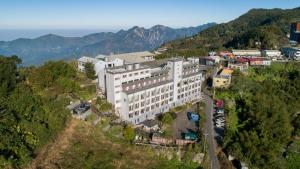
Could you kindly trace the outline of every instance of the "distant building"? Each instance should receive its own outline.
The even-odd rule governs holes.
[[[232,73],[233,73],[233,69],[225,68],[220,72],[220,73],[213,78],[213,87],[217,88],[221,88],[228,87],[230,85],[231,81]]]
[[[300,43],[300,22],[293,22],[292,24],[291,22],[290,31],[290,41],[294,41],[298,43]]]
[[[90,63],[95,64],[98,60],[98,59],[90,57],[84,56],[80,58],[76,61],[78,62],[77,65],[79,70],[83,72],[85,71],[85,65],[86,63]]]
[[[249,62],[250,66],[270,66],[271,64],[271,60],[264,58],[249,58]]]
[[[235,56],[231,53],[233,52],[227,51],[222,51],[218,53],[220,54],[219,55],[224,58],[232,58]]]
[[[219,56],[209,56],[205,57],[205,65],[211,66],[216,64],[220,63],[221,59]]]
[[[283,53],[285,57],[296,60],[300,60],[300,48],[298,47],[285,47],[283,48],[282,49],[282,53]]]
[[[232,69],[236,69],[242,71],[240,72],[244,72],[248,70],[249,66],[248,62],[241,63],[237,62],[229,62],[227,67]]]
[[[260,50],[238,50],[234,49],[233,51],[232,49],[232,54],[236,56],[242,56],[253,57],[257,57],[261,56],[261,54]]]
[[[281,51],[277,50],[263,50],[262,53],[263,56],[266,57],[267,57],[271,59],[276,58],[280,58],[282,56]]]

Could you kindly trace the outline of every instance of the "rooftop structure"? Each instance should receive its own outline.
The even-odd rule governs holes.
[[[77,60],[78,62],[78,69],[83,72],[84,70],[85,72],[85,65],[86,63],[90,63],[95,64],[98,60],[98,59],[90,57],[84,56],[82,57]]]
[[[142,52],[137,52],[127,53],[119,54],[109,55],[105,57],[106,62],[107,61],[111,61],[117,59],[117,58],[120,59],[124,60],[127,63],[140,63],[149,61],[153,61],[154,59],[155,54],[152,53],[148,51],[144,51]]]

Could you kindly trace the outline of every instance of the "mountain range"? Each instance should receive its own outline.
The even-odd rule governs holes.
[[[24,65],[39,65],[49,60],[77,58],[84,55],[93,56],[101,54],[119,53],[152,50],[167,42],[177,39],[188,37],[192,36],[212,26],[216,25],[216,23],[209,23],[195,27],[181,28],[175,29],[161,25],[154,26],[148,29],[136,26],[126,30],[121,30],[115,33],[109,32],[104,32],[91,34],[81,37],[65,37],[52,34],[45,35],[34,39],[29,39],[21,38],[10,41],[0,41],[0,54],[5,55],[18,55],[22,60]]]
[[[160,57],[169,57],[174,53],[187,56],[190,55],[207,55],[208,52],[212,50],[218,51],[219,50],[226,50],[234,48],[239,49],[280,49],[281,47],[289,44],[288,36],[290,32],[290,26],[291,22],[300,21],[300,7],[296,8],[290,9],[252,9],[234,20],[211,27],[191,37],[172,41],[163,45],[163,47],[168,48],[168,52]]]

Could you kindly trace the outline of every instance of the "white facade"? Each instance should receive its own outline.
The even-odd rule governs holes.
[[[98,60],[98,59],[90,57],[84,56],[80,58],[76,61],[78,62],[77,65],[79,70],[83,72],[85,71],[85,65],[86,63],[90,63],[95,64]]]
[[[281,55],[281,51],[277,50],[265,50],[262,52],[263,56],[271,58],[278,57],[282,56]]]
[[[236,56],[254,56],[258,57],[256,56],[261,56],[261,51],[257,50],[232,50],[232,54]]]
[[[176,106],[178,106],[191,101],[199,101],[201,98],[201,85],[203,78],[202,72],[198,61],[193,60],[185,61],[179,58],[169,60],[163,67],[156,67],[152,68],[146,65],[134,64],[128,64],[120,67],[106,68],[105,77],[106,89],[104,89],[106,92],[107,100],[114,105],[117,114],[124,120],[134,124],[138,124],[148,119],[154,119],[156,115],[163,113]]]
[[[103,88],[102,92],[105,92],[106,87],[105,86],[105,68],[109,68],[113,67],[120,66],[124,65],[124,61],[120,59],[117,58],[117,59],[111,61],[107,61],[99,60],[94,66],[95,71],[98,78],[97,81],[98,79],[98,85],[102,90]]]

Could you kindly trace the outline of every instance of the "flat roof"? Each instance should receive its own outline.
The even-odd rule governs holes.
[[[142,52],[135,52],[119,54],[108,55],[106,58],[107,58],[109,62],[110,61],[114,60],[118,58],[124,60],[129,63],[137,63],[146,62],[147,60],[146,61],[145,57],[154,56],[155,54],[148,51],[144,51]]]
[[[139,70],[145,69],[149,68],[149,67],[145,65],[141,65],[142,64],[136,63],[140,65],[139,66],[140,67],[136,69],[135,66],[135,64],[127,64],[120,66],[116,66],[111,68],[107,68],[107,72],[110,73],[114,74],[121,73],[125,73],[134,71]],[[129,70],[127,66],[132,66],[131,70]]]

